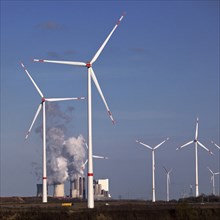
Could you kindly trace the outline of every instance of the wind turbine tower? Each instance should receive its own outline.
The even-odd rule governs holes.
[[[171,182],[170,179],[170,174],[172,171],[172,169],[169,170],[169,171],[164,167],[163,167],[165,171],[166,174],[166,178],[167,182],[166,180],[167,192],[167,202],[169,202],[170,198],[170,188],[169,187]]]
[[[25,138],[26,139],[27,139],[36,120],[42,108],[44,110],[42,111],[43,117],[43,131],[42,129],[43,135],[42,134],[43,140],[43,159],[42,164],[43,162],[42,168],[43,166],[42,176],[43,174],[42,181],[43,188],[42,197],[42,201],[43,203],[47,203],[47,178],[46,159],[46,112],[45,103],[48,102],[65,101],[72,100],[76,100],[85,99],[85,97],[71,98],[45,98],[43,94],[31,76],[26,68],[22,62],[21,65],[31,81],[39,94],[41,97],[41,101],[38,108],[36,113],[34,117],[30,127]]]
[[[93,182],[93,159],[92,154],[93,156],[92,149],[92,98],[91,83],[91,79],[92,79],[103,101],[109,115],[109,116],[114,124],[114,120],[106,101],[103,94],[95,74],[93,70],[92,66],[95,62],[103,50],[112,35],[125,15],[123,14],[118,21],[99,49],[98,50],[93,57],[89,62],[67,61],[44,60],[34,59],[35,62],[44,62],[62,64],[77,66],[87,68],[88,81],[87,86],[88,95],[87,99],[88,103],[87,105],[88,111],[88,160],[88,177],[87,175],[88,181],[87,180],[88,188],[88,208],[94,208],[94,203]]]
[[[212,189],[212,194],[215,195],[215,175],[219,175],[220,173],[219,172],[215,172],[215,173],[208,167],[207,167],[210,172],[212,176],[211,175]]]
[[[147,145],[140,141],[136,140],[136,142],[146,147],[152,151],[152,202],[155,202],[156,201],[155,196],[155,158],[154,151],[158,148],[170,138],[168,138],[156,146],[155,147],[151,147]]]
[[[196,126],[195,137],[195,139],[191,141],[190,141],[187,143],[175,149],[178,150],[189,145],[193,143],[195,143],[195,169],[196,185],[195,183],[196,191],[196,197],[200,196],[199,195],[199,189],[198,172],[198,145],[207,151],[211,154],[214,154],[200,142],[198,140],[198,128],[199,120],[197,116]]]
[[[193,187],[190,183],[190,187],[189,196],[192,197],[193,195]]]

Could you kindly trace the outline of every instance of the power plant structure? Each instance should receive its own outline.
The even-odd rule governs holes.
[[[35,196],[39,197],[42,197],[43,195],[43,184],[37,184],[37,195]]]
[[[97,200],[102,200],[111,198],[110,194],[109,193],[109,179],[101,179],[99,180],[94,180],[94,198]]]
[[[77,176],[77,177],[70,181],[70,197],[73,198],[79,198],[84,199],[86,198],[85,183],[85,177],[79,176]]]
[[[37,191],[36,196],[39,197],[43,197],[43,184],[42,183],[40,184],[36,184],[37,186]],[[48,191],[48,184],[47,186],[47,193]]]
[[[78,175],[72,180],[70,180],[70,192],[69,196],[70,198],[79,199],[86,199],[85,178],[86,177]],[[100,179],[98,180],[94,180],[93,185],[94,196],[95,200],[103,200],[111,198],[109,191],[109,179]],[[60,183],[56,184],[53,184],[53,197],[58,198],[66,197],[65,191],[65,187],[64,183]],[[37,197],[42,197],[43,193],[43,185],[41,184],[37,184]]]
[[[53,197],[65,197],[64,187],[64,183],[60,183],[62,184],[54,184],[54,190]]]

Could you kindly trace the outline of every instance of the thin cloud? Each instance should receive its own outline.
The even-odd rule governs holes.
[[[142,53],[146,52],[145,48],[139,47],[134,47],[136,48],[131,48],[130,50],[137,53]]]
[[[64,51],[64,55],[71,55],[76,54],[76,51],[74,50],[66,50],[68,51]]]
[[[44,22],[37,25],[35,26],[38,28],[44,30],[58,30],[62,28],[63,28],[63,26],[55,22],[49,21],[48,22]]]
[[[47,55],[52,58],[60,58],[59,54],[58,53],[53,51],[49,51],[48,53],[47,51]]]

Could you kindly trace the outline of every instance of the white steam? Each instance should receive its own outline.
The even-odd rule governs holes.
[[[82,165],[85,160],[86,153],[85,148],[85,140],[81,134],[77,137],[66,137],[66,133],[68,129],[68,123],[70,123],[72,119],[71,115],[73,108],[68,107],[65,112],[62,111],[57,103],[46,103],[47,131],[46,145],[47,149],[47,174],[48,184],[55,184],[64,183],[68,178],[73,180],[75,176],[79,174],[83,174]],[[42,126],[39,126],[35,131],[41,135],[42,135]]]
[[[81,135],[77,137],[79,138],[72,137],[70,138],[66,141],[65,142],[64,148],[66,157],[68,158],[68,166],[69,176],[71,180],[73,180],[76,174],[83,174],[82,164],[84,163],[85,158],[86,154],[84,146],[85,146],[85,141],[82,135]]]

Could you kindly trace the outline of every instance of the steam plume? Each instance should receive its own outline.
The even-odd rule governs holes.
[[[64,183],[69,177],[72,181],[77,174],[83,174],[81,167],[85,158],[85,141],[82,135],[80,135],[77,137],[65,137],[68,129],[68,125],[72,120],[72,114],[73,108],[69,107],[63,112],[57,103],[47,103],[46,107],[47,121],[47,172],[48,184],[57,184]],[[35,131],[42,136],[42,124]]]

